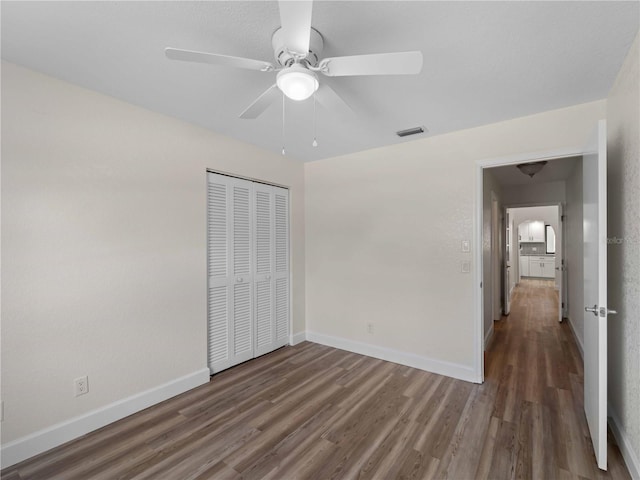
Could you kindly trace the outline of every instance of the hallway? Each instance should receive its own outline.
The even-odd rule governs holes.
[[[618,448],[613,443],[613,437],[609,434],[609,472],[603,472],[597,469],[583,407],[583,363],[568,321],[558,322],[558,294],[551,280],[526,279],[520,282],[514,289],[510,314],[494,324],[495,331],[492,344],[486,354],[486,387],[496,388],[494,408],[484,449],[494,449],[490,442],[502,443],[505,449],[511,449],[512,460],[511,465],[518,477],[518,470],[531,468],[526,478],[630,478]]]

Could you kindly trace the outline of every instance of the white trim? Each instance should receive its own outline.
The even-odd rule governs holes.
[[[475,361],[475,375],[481,384],[484,382],[484,347],[483,339],[484,321],[484,304],[483,287],[486,288],[483,284],[483,192],[483,168],[482,164],[478,163],[476,169],[476,213],[474,216],[474,230],[475,234],[473,252],[474,252],[475,276],[474,301],[475,307],[474,338],[473,346]]]
[[[480,383],[475,375],[473,367],[438,360],[392,349],[323,334],[307,331],[306,336],[307,340],[316,343],[384,360],[442,375],[451,377],[469,382]]]
[[[484,168],[523,163],[534,161],[553,160],[583,155],[585,149],[581,147],[572,147],[570,148],[566,148],[547,151],[523,153],[494,158],[487,158],[475,161]]]
[[[210,377],[208,367],[158,386],[57,424],[8,443],[2,446],[0,455],[3,469],[98,429],[102,427],[208,382]]]
[[[494,328],[494,324],[493,321],[489,329],[486,333],[484,337],[484,349],[486,352],[490,346],[492,342],[493,342],[495,329]]]
[[[579,338],[570,317],[566,317],[569,324],[570,328],[572,332],[582,359],[584,359],[584,348],[582,340]]]
[[[295,334],[290,335],[290,340],[289,344],[292,346],[296,345],[302,342],[307,340],[306,333],[307,332],[303,331]]]
[[[629,438],[625,431],[622,427],[622,423],[616,413],[610,408],[608,410],[608,422],[610,426],[617,443],[630,474],[631,478],[635,480],[640,480],[640,461],[634,451]]]
[[[483,168],[545,160],[552,160],[582,155],[584,150],[580,146],[546,151],[525,153],[493,158],[480,159],[476,161],[476,193],[474,223],[474,231],[475,235],[473,252],[474,252],[475,277],[474,300],[475,314],[474,325],[474,367],[475,377],[480,383],[484,382],[484,359],[483,310],[484,306],[482,281],[483,277],[482,245],[483,235]]]

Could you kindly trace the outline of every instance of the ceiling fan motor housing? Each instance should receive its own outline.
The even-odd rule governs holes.
[[[297,61],[304,60],[311,66],[315,67],[318,63],[323,49],[323,39],[320,33],[312,27],[310,33],[309,51],[306,56],[297,58],[287,47],[283,41],[282,28],[278,28],[274,33],[272,37],[272,43],[275,58],[279,65],[286,67],[293,65]]]

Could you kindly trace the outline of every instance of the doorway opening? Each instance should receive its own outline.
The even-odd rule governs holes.
[[[511,299],[515,288],[523,282],[547,286],[552,289],[554,294],[558,297],[555,315],[558,321],[562,321],[566,294],[566,281],[565,277],[562,220],[562,202],[557,204],[521,207],[505,206],[506,216],[512,227],[505,231],[506,241],[509,245],[503,267],[503,311],[506,316],[510,313]]]
[[[515,287],[523,281],[535,280],[540,284],[547,282],[558,297],[555,313],[558,322],[573,314],[577,318],[582,312],[582,152],[544,156],[547,165],[532,177],[524,174],[516,167],[519,163],[542,160],[538,157],[495,160],[479,167],[479,184],[482,193],[479,232],[482,247],[481,254],[482,268],[477,280],[481,286],[479,303],[482,320],[479,324],[480,351],[486,351],[493,339],[495,323],[511,313],[511,302]],[[579,348],[582,353],[581,332],[574,332]],[[484,376],[484,363],[480,373]],[[575,306],[571,313],[571,304]]]

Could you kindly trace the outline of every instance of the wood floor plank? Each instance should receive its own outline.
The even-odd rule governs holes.
[[[629,479],[629,475],[616,443],[609,438],[609,472],[602,472],[597,468],[583,411],[583,365],[569,325],[557,321],[557,294],[551,281],[522,281],[514,291],[511,314],[495,324],[494,340],[485,357],[485,384],[473,384],[309,342],[283,348],[220,373],[204,385],[0,472],[8,480],[101,480],[308,479],[504,479]]]

